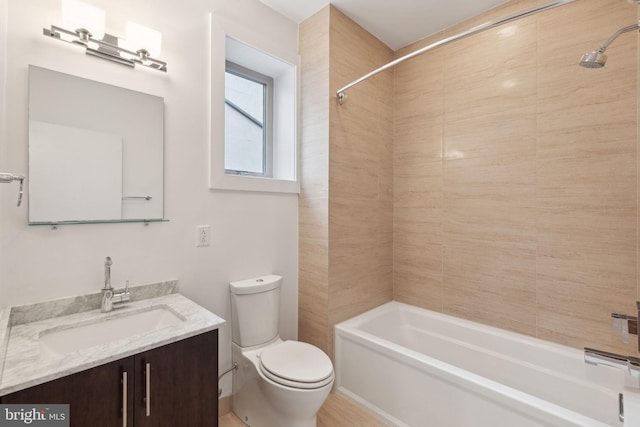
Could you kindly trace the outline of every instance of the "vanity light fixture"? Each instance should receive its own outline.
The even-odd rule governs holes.
[[[119,39],[115,36],[105,33],[102,40],[95,39],[87,29],[82,28],[72,31],[52,25],[50,29],[44,28],[43,35],[47,36],[79,46],[86,48],[86,54],[113,61],[127,66],[134,67],[138,64],[165,72],[167,71],[167,62],[152,58],[147,50],[143,48],[134,51],[119,46]]]

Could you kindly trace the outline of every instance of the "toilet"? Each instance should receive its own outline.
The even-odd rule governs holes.
[[[233,362],[239,364],[233,380],[233,412],[250,427],[315,427],[317,413],[331,391],[335,376],[331,360],[322,350],[310,344],[289,340],[283,341],[279,335],[279,312],[282,277],[273,274],[261,277],[230,283],[231,305],[232,347]]]

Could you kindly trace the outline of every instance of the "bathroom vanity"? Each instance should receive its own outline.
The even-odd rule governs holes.
[[[225,321],[177,293],[136,300],[136,289],[132,288],[133,302],[110,313],[101,313],[99,309],[52,317],[20,323],[25,311],[15,310],[11,315],[1,344],[0,363],[0,404],[70,404],[71,426],[217,426],[218,329]],[[61,302],[55,302],[55,310],[60,310]],[[36,312],[43,311],[36,307],[27,311]]]
[[[217,426],[217,365],[217,330],[202,334],[147,351],[0,397],[0,403],[70,404],[72,426],[162,426]]]

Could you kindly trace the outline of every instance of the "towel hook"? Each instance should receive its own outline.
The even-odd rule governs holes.
[[[20,182],[18,198],[17,204],[18,208],[21,205],[24,191],[23,192],[24,187],[24,183],[25,177],[21,176],[14,175],[10,173],[0,173],[0,183],[10,183],[14,181],[18,181]]]

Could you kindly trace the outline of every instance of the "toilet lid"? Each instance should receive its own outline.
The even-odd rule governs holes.
[[[260,356],[261,366],[267,371],[276,376],[286,380],[298,383],[315,383],[322,382],[333,375],[333,368],[332,363],[328,356],[320,349],[310,344],[296,341],[285,341],[262,352]]]

